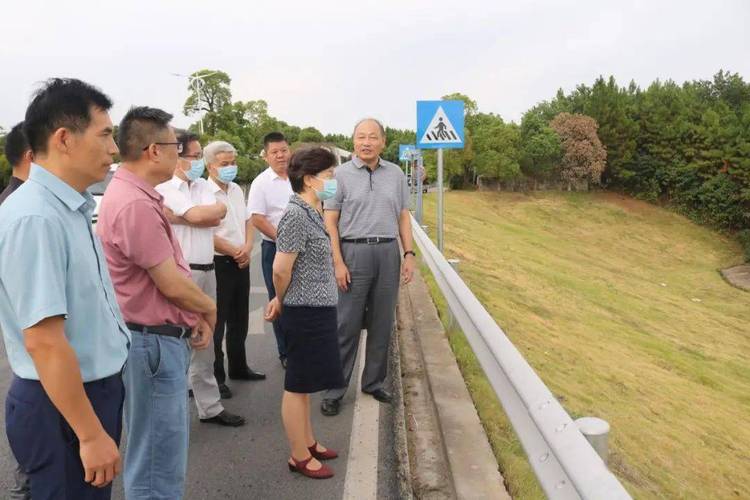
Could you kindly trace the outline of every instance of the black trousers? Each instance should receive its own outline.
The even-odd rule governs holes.
[[[220,256],[214,256],[217,287],[217,321],[214,333],[214,348],[215,352],[214,373],[218,384],[226,383],[226,375],[224,364],[223,340],[226,332],[226,353],[229,375],[241,374],[248,369],[245,348],[245,343],[248,331],[249,307],[249,291],[250,285],[249,268],[240,269],[232,257]]]
[[[79,453],[79,442],[71,427],[50,400],[39,381],[22,379],[14,375],[5,403],[6,431],[11,449],[21,468],[29,476],[33,500],[104,500],[110,498],[112,485],[102,488],[94,487],[84,481],[84,472]],[[105,431],[118,445],[121,437],[124,388],[121,373],[84,384],[84,390]]]

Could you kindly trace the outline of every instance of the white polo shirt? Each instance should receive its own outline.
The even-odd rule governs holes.
[[[253,180],[249,192],[247,206],[247,217],[249,218],[254,214],[259,214],[265,216],[272,225],[277,228],[280,220],[293,193],[289,180],[281,177],[269,166]],[[265,234],[261,233],[264,240],[271,241]]]
[[[204,179],[198,179],[189,183],[175,176],[170,180],[163,183],[154,188],[164,197],[164,205],[181,218],[191,208],[202,205],[212,205],[216,203],[216,198],[208,182]],[[201,228],[178,224],[173,224],[172,228],[182,250],[185,260],[192,264],[208,264],[213,263],[214,247],[213,240],[214,228]]]
[[[214,180],[209,178],[208,183],[213,193],[217,200],[224,203],[227,207],[227,213],[220,225],[216,228],[214,234],[226,240],[231,244],[237,247],[245,245],[246,225],[247,217],[243,190],[234,182],[229,183],[227,191],[225,193]],[[222,255],[216,252],[215,255]]]

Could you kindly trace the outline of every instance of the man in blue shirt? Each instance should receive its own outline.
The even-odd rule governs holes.
[[[95,203],[85,188],[104,179],[117,149],[112,135],[113,127],[108,112],[112,104],[108,97],[86,83],[71,79],[51,79],[35,94],[25,116],[25,131],[35,159],[29,178],[0,208],[0,324],[14,377],[6,399],[6,431],[13,454],[24,471],[29,475],[33,499],[106,499],[111,497],[111,482],[121,469],[118,445],[120,439],[124,390],[120,373],[127,356],[130,335],[120,313],[99,240],[93,234],[90,220]]]

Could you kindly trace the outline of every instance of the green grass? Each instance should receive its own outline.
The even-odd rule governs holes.
[[[616,194],[546,193],[531,194],[450,192],[446,196],[445,255],[461,259],[461,274],[474,292],[572,416],[594,415],[610,421],[611,468],[635,498],[750,498],[750,424],[750,294],[729,286],[716,271],[743,261],[741,248],[729,239],[669,211]],[[511,429],[462,334],[450,331],[448,335],[510,490],[516,499],[543,497]],[[426,222],[434,237],[435,200],[433,195],[425,197]],[[442,315],[446,312],[433,282],[428,281]]]

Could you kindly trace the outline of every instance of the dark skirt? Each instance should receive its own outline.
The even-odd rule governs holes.
[[[280,319],[282,330],[285,336],[287,347],[287,367],[285,377],[285,390],[294,393],[311,393],[344,386],[343,372],[340,357],[337,329],[337,307],[284,306]]]

